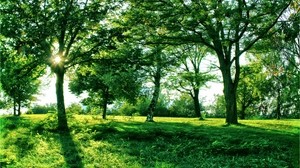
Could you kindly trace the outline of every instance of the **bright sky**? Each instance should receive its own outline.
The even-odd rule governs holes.
[[[56,91],[55,86],[56,80],[54,76],[49,77],[49,76],[43,78],[43,85],[37,98],[38,100],[33,104],[46,105],[52,103],[56,103]],[[218,94],[222,94],[223,85],[220,83],[210,82],[206,85],[209,87],[205,87],[201,89],[200,94],[200,100],[201,100],[207,105],[213,103],[214,99],[214,96]],[[66,79],[64,82],[64,93],[65,103],[66,107],[73,103],[79,103],[80,101],[84,96],[78,97],[73,94],[70,92],[68,87],[69,81]]]
[[[42,87],[41,87],[39,95],[37,97],[38,101],[35,102],[35,104],[44,105],[54,103],[56,103],[56,86],[55,88],[56,79],[54,75],[47,75],[42,78]],[[67,77],[65,77],[64,86],[64,91],[65,105],[66,107],[73,103],[79,103],[81,99],[81,98],[76,96],[70,92],[68,87],[69,81],[68,81]]]

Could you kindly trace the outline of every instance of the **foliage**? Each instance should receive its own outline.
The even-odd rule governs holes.
[[[75,103],[73,103],[66,108],[66,112],[70,114],[83,114],[83,109],[81,105],[82,104]]]
[[[174,100],[171,105],[169,109],[170,109],[170,117],[196,117],[195,112],[194,113],[195,108],[194,103],[190,96],[186,94],[181,94],[181,96],[177,99]],[[201,110],[203,110],[202,108]]]
[[[299,163],[299,146],[298,142],[299,124],[299,120],[248,120],[240,121],[243,125],[224,127],[224,119],[207,119],[201,122],[197,119],[156,117],[157,123],[144,123],[144,117],[134,117],[129,121],[122,117],[110,117],[106,120],[93,119],[91,116],[83,115],[79,115],[74,118],[70,124],[70,132],[59,133],[54,126],[44,124],[51,122],[55,123],[55,119],[50,121],[45,115],[26,115],[20,118],[12,117],[1,117],[0,120],[0,145],[0,158],[1,166],[14,167],[69,167],[81,165],[83,167],[177,167],[276,167],[297,167]]]
[[[56,111],[56,104],[49,104],[47,105],[37,105],[30,108],[27,112],[27,114],[40,114],[55,113]]]
[[[130,26],[130,31],[134,32],[137,37],[149,44],[167,44],[174,45],[190,43],[205,45],[212,50],[218,59],[223,79],[225,100],[226,104],[226,122],[230,124],[238,124],[237,115],[236,92],[239,80],[240,68],[240,56],[247,51],[258,41],[269,33],[285,10],[290,5],[291,1],[287,0],[278,2],[269,1],[265,0],[261,1],[216,1],[212,2],[208,1],[162,1],[158,0],[141,2],[134,0],[130,0],[130,9],[127,15],[127,21]]]
[[[148,114],[148,107],[151,101],[151,99],[144,97],[140,97],[134,104],[130,103],[127,101],[120,102],[120,105],[115,106],[112,112],[115,115],[119,115],[134,116],[138,115],[145,116]],[[156,105],[155,111],[154,112],[155,116],[170,116],[170,112],[167,106],[168,106],[168,102],[169,103],[165,97],[161,95]]]
[[[226,109],[225,99],[223,95],[217,95],[216,98],[215,104],[214,104],[212,109],[211,110],[209,114],[207,114],[207,117],[212,117],[221,118],[225,117],[225,113]]]
[[[241,70],[240,83],[237,90],[237,95],[239,114],[241,119],[245,119],[246,115],[254,115],[259,111],[254,109],[258,108],[256,106],[266,93],[266,89],[268,89],[269,82],[266,80],[267,76],[263,71],[263,66],[259,60],[251,60],[249,64],[246,65],[241,67]]]
[[[34,95],[38,92],[38,89],[41,83],[42,82],[38,79],[40,75],[44,73],[44,68],[41,66],[37,67],[36,71],[34,71],[31,62],[35,58],[31,55],[27,55],[17,52],[9,52],[9,50],[1,52],[1,64],[0,68],[1,74],[0,78],[1,88],[4,92],[8,99],[6,100],[12,102],[14,111],[14,115],[20,115],[20,108],[29,106],[31,101],[34,101],[35,99]],[[4,50],[5,44],[4,42],[0,42],[2,44],[0,50]]]
[[[177,90],[182,93],[190,95],[192,99],[194,102],[194,109],[195,115],[201,119],[203,119],[203,116],[201,114],[201,108],[199,98],[199,92],[202,87],[206,85],[206,83],[216,78],[208,72],[203,72],[203,65],[201,65],[202,60],[206,57],[205,56],[209,54],[209,52],[208,48],[195,45],[183,45],[181,48],[177,49],[178,53],[181,57],[180,61],[181,65],[175,77],[171,77],[172,79],[172,83]]]
[[[59,127],[63,130],[68,129],[64,103],[63,88],[64,75],[71,67],[83,63],[104,59],[107,52],[115,48],[114,45],[117,40],[112,38],[118,36],[119,30],[113,30],[113,26],[109,24],[108,16],[113,17],[117,14],[119,10],[117,6],[121,4],[108,1],[97,0],[95,1],[75,1],[71,0],[65,1],[59,1],[53,0],[45,1],[41,0],[33,1],[24,1],[18,0],[16,1],[1,1],[1,39],[6,40],[5,45],[8,52],[20,51],[26,56],[31,55],[33,59],[29,62],[33,69],[38,66],[45,65],[49,66],[56,76],[56,86],[58,119]]]
[[[136,114],[137,114],[139,109],[137,109],[137,107],[133,105],[128,102],[124,101],[126,102],[123,102],[121,106],[117,109],[115,110],[119,112],[115,113],[118,114],[128,116],[132,116]],[[113,114],[115,114],[114,112]]]

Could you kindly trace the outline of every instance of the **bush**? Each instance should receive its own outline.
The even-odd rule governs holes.
[[[225,97],[222,95],[217,95],[216,99],[216,103],[212,106],[211,105],[210,112],[211,113],[206,113],[207,118],[208,117],[217,118],[224,118],[226,115],[226,108]]]
[[[54,111],[56,111],[56,104],[50,104],[48,105],[43,105],[45,106],[39,105],[37,105],[33,107],[27,111],[27,114],[45,114],[50,113]]]
[[[118,110],[120,114],[127,116],[131,116],[136,113],[138,112],[136,108],[137,107],[127,102],[124,102],[120,108]]]
[[[183,94],[180,98],[175,100],[172,104],[170,108],[170,116],[175,117],[194,117],[196,116],[194,110],[195,110],[194,106],[194,102],[193,101],[189,95],[185,95]]]
[[[81,105],[77,103],[72,103],[71,105],[66,108],[66,112],[68,113],[75,114],[83,114],[83,109]]]

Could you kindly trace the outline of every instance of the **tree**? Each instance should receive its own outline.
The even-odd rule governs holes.
[[[265,92],[264,88],[269,83],[267,82],[266,81],[266,75],[263,71],[263,66],[261,62],[252,60],[249,64],[246,65],[241,67],[240,83],[237,89],[237,100],[240,117],[240,119],[245,119],[246,115],[246,110],[250,107],[255,105],[261,98]]]
[[[153,116],[158,100],[160,93],[161,87],[161,83],[163,68],[162,48],[161,48],[158,47],[153,49],[154,53],[153,60],[152,59],[154,65],[150,71],[149,72],[150,75],[152,76],[154,85],[154,89],[152,94],[152,98],[148,107],[147,112],[147,116],[146,121],[151,122],[153,122]]]
[[[154,85],[152,96],[150,103],[147,110],[147,116],[146,121],[150,122],[154,122],[153,118],[160,95],[161,89],[161,82],[163,78],[172,67],[176,67],[177,61],[177,56],[172,52],[173,48],[165,46],[166,45],[151,45],[153,46],[148,46],[150,51],[146,53],[145,54],[145,62],[148,62],[148,64],[144,64],[143,68],[146,74]]]
[[[170,116],[175,117],[194,117],[196,116],[195,111],[195,106],[194,101],[191,97],[190,95],[186,94],[181,94],[179,98],[175,99],[172,103],[170,107]]]
[[[214,51],[219,60],[219,64],[223,79],[224,93],[226,104],[226,123],[230,124],[234,124],[238,123],[237,118],[237,111],[236,94],[239,80],[240,70],[240,56],[250,49],[254,44],[269,33],[290,4],[292,0],[278,1],[247,1],[243,0],[233,1],[179,1],[163,1],[159,0],[145,1],[140,1],[130,0],[131,12],[129,12],[130,17],[130,21],[134,25],[138,25],[133,28],[140,38],[144,38],[145,43],[151,44],[155,44],[159,43],[175,45],[185,43],[193,43],[202,44]],[[151,31],[144,31],[150,29],[147,27],[152,27]],[[149,32],[143,34],[140,32]]]
[[[2,57],[3,55],[2,63],[0,69],[1,73],[1,77],[0,82],[5,93],[11,100],[13,104],[14,115],[20,116],[21,112],[21,107],[29,106],[30,101],[34,100],[34,94],[36,94],[41,83],[38,78],[44,71],[44,67],[37,67],[35,72],[30,66],[27,66],[33,58],[29,55],[23,55],[20,53],[10,53],[4,51]],[[2,46],[0,50],[3,50]]]
[[[82,102],[86,105],[94,106],[98,107],[100,106],[103,111],[102,115],[103,119],[106,119],[107,105],[112,103],[115,99],[126,99],[133,102],[139,93],[141,82],[138,78],[139,77],[136,71],[131,67],[123,62],[119,60],[114,63],[112,62],[105,64],[100,64],[94,63],[89,66],[82,66],[77,69],[76,74],[69,86],[72,92],[78,95],[86,91],[90,96]]]
[[[3,109],[7,107],[8,106],[7,102],[8,104],[8,101],[5,95],[4,94],[3,87],[2,89],[1,83],[0,81],[0,109]],[[0,80],[2,75],[2,73],[0,76]]]
[[[58,129],[63,130],[68,129],[64,100],[63,87],[64,77],[69,68],[77,64],[94,60],[95,59],[104,59],[105,55],[104,50],[111,49],[114,43],[111,37],[118,33],[118,31],[114,31],[113,27],[107,28],[108,21],[107,18],[109,12],[112,17],[114,12],[118,11],[114,2],[98,0],[92,1],[76,1],[72,0],[60,1],[52,0],[46,1],[42,0],[30,1],[24,1],[19,0],[15,1],[1,1],[1,34],[4,38],[9,39],[9,43],[5,44],[11,46],[11,50],[18,50],[24,53],[33,55],[36,59],[32,63],[32,67],[39,65],[48,65],[56,76],[56,89],[58,117]]]
[[[275,104],[273,108],[271,107],[275,113],[277,119],[281,119],[283,111],[287,111],[289,113],[296,110],[297,111],[296,107],[299,106],[299,86],[300,84],[298,79],[299,77],[299,73],[295,67],[291,65],[292,64],[285,59],[282,59],[281,55],[276,50],[264,55],[264,59],[263,64],[266,69],[267,78],[269,86],[267,92],[269,97],[272,97]]]
[[[274,102],[270,104],[270,108],[275,112],[277,119],[280,119],[284,112],[286,114],[296,113],[300,103],[299,94],[299,86],[300,82],[299,78],[300,62],[300,49],[299,42],[300,36],[299,32],[300,28],[300,17],[299,10],[295,5],[294,7],[295,2],[294,1],[288,9],[286,13],[281,19],[279,24],[274,27],[276,30],[272,35],[264,39],[258,43],[254,47],[254,53],[258,61],[260,59],[261,63],[265,70],[267,77],[268,84],[268,88],[265,93],[269,96],[268,99]]]
[[[183,93],[190,95],[193,101],[194,105],[194,110],[197,117],[201,120],[203,120],[203,116],[201,114],[201,105],[199,99],[200,88],[204,86],[207,82],[215,78],[214,77],[214,76],[209,74],[209,72],[200,72],[203,67],[202,68],[201,63],[204,58],[208,53],[208,49],[204,47],[200,47],[195,45],[187,45],[182,47],[182,49],[179,49],[178,52],[181,56],[181,61],[182,67],[180,71],[178,72],[179,74],[172,78],[175,78],[175,86],[177,90]]]

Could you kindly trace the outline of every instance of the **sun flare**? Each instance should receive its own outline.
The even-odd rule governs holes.
[[[57,55],[54,59],[54,63],[57,64],[59,64],[60,63],[62,59],[58,56]]]

